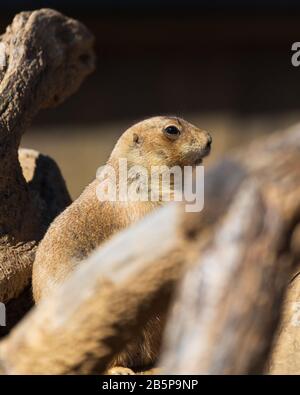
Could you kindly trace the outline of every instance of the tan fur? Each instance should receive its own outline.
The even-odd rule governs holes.
[[[39,246],[33,268],[33,294],[36,302],[50,294],[53,289],[69,275],[77,265],[105,240],[109,238],[118,231],[137,221],[163,202],[100,202],[95,192],[100,180],[95,179],[85,190],[80,197],[59,216],[52,224]],[[111,154],[108,163],[117,170],[118,158],[126,158],[129,165],[142,165],[150,171],[151,166],[165,165],[169,167],[175,166],[194,165],[209,153],[211,138],[207,132],[199,129],[182,119],[174,117],[155,117],[141,122],[128,129],[120,138]],[[130,345],[117,359],[114,364],[129,367],[138,367],[150,365],[155,361],[160,345],[161,334],[163,325],[160,318],[149,320],[140,339]],[[163,132],[166,127],[174,124],[180,131],[180,136],[173,140],[167,137]]]

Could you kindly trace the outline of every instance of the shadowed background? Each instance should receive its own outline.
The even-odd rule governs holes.
[[[209,162],[230,148],[251,142],[256,136],[284,128],[300,120],[299,105],[300,69],[291,65],[292,43],[300,40],[300,7],[296,1],[223,1],[129,1],[56,0],[42,1],[11,0],[0,6],[0,28],[2,32],[17,12],[45,7],[52,7],[82,21],[95,34],[98,63],[96,72],[88,79],[74,96],[58,108],[42,112],[24,137],[22,146],[36,149],[53,157],[59,164],[73,197],[77,197],[85,186],[95,177],[96,169],[105,162],[119,135],[131,124],[145,117],[160,114],[176,114],[212,132],[213,138],[213,152]]]

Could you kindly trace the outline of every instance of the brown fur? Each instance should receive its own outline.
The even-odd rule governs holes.
[[[95,179],[85,190],[80,197],[59,216],[53,223],[39,246],[33,268],[33,294],[36,302],[45,297],[74,270],[77,265],[105,240],[109,238],[118,231],[137,221],[163,202],[99,202],[96,193],[96,189],[99,184],[99,180]],[[151,166],[165,165],[169,167],[175,166],[194,165],[209,153],[211,138],[207,132],[201,130],[181,119],[174,117],[156,117],[140,122],[129,129],[120,137],[107,163],[116,168],[118,158],[127,158],[129,167],[133,165],[141,165],[150,170]],[[157,318],[149,321],[143,332],[141,338],[127,348],[117,359],[114,365],[133,367],[151,365],[155,360],[160,344],[163,323]],[[173,140],[167,137],[163,132],[166,127],[174,124],[180,131],[179,137]]]

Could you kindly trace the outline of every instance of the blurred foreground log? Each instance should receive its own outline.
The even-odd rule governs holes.
[[[247,168],[252,176],[244,182],[225,216],[218,224],[207,247],[202,250],[197,265],[186,275],[180,290],[175,311],[169,322],[165,336],[165,345],[160,363],[166,373],[179,374],[243,374],[264,373],[280,317],[284,292],[295,268],[300,261],[300,126],[280,135],[278,134],[266,140],[255,143],[247,153],[238,152],[237,157]]]
[[[54,106],[62,102],[74,92],[85,78],[94,69],[94,59],[92,47],[93,39],[91,35],[83,25],[54,11],[45,9],[37,11],[19,13],[0,39],[0,159],[1,163],[0,182],[0,302],[6,303],[20,294],[30,282],[32,265],[36,247],[50,223],[70,202],[70,197],[58,168],[52,160],[31,151],[20,151],[20,161],[18,151],[21,138],[29,124],[40,109]]]
[[[57,373],[103,373],[119,352],[138,335],[149,318],[167,312],[178,282],[188,270],[173,308],[173,317],[168,325],[165,347],[161,361],[167,373],[260,373],[264,370],[278,323],[285,287],[299,257],[299,245],[294,242],[300,220],[300,128],[256,143],[246,152],[237,153],[233,158],[221,160],[206,176],[205,209],[202,213],[185,213],[183,205],[170,205],[154,213],[135,226],[118,234],[75,271],[65,283],[49,299],[45,300],[26,317],[0,345],[0,365],[3,373]]]

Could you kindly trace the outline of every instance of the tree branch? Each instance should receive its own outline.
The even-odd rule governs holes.
[[[21,137],[28,125],[39,110],[59,104],[75,91],[84,79],[94,69],[93,38],[83,25],[52,10],[44,9],[38,11],[24,12],[16,16],[11,24],[0,38],[1,67],[0,78],[0,154],[1,167],[0,180],[0,301],[6,302],[20,293],[30,280],[31,268],[36,246],[51,221],[70,201],[64,182],[55,164],[51,161],[40,156],[36,160],[35,178],[42,177],[41,172],[46,171],[46,179],[52,173],[57,184],[47,188],[48,192],[52,188],[56,189],[60,197],[52,204],[41,188],[41,184],[34,180],[29,185],[24,178],[18,157],[18,149]]]

